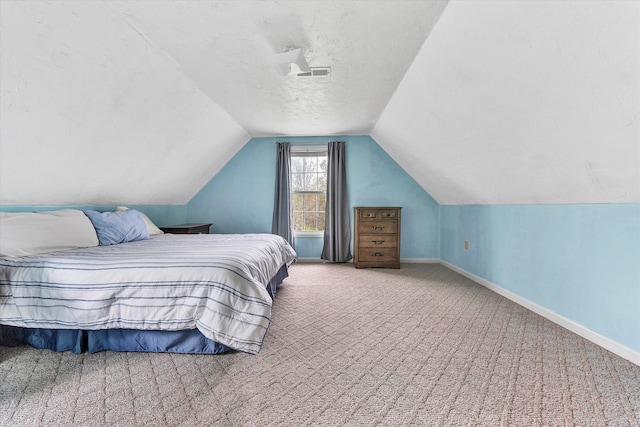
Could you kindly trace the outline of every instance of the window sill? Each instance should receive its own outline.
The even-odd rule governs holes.
[[[294,233],[294,237],[297,238],[320,238],[324,237],[324,232],[322,231],[295,231]]]

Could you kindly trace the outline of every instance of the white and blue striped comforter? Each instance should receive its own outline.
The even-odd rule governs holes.
[[[206,337],[240,351],[258,353],[270,322],[272,301],[265,286],[282,265],[291,263],[297,254],[282,237],[268,234],[204,235],[162,235],[149,240],[0,260],[0,324],[31,328],[72,329],[93,330],[111,328],[151,330],[177,330],[197,328]]]

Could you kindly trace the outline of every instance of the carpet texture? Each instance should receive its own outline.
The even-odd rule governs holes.
[[[274,303],[272,322],[260,354],[187,355],[106,352],[80,355],[37,350],[26,347],[12,348],[0,347],[0,426],[72,425],[77,426],[145,426],[246,425],[253,426],[355,425],[594,426],[640,426],[640,368],[438,264],[405,264],[401,270],[354,269],[352,265],[294,264]]]

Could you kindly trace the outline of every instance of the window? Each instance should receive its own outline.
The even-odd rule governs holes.
[[[317,147],[291,146],[292,207],[293,211],[294,233],[298,236],[315,236],[322,235],[325,225],[326,190],[327,178],[327,147]]]

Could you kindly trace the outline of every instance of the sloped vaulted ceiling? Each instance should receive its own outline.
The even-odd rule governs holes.
[[[440,203],[640,203],[639,2],[601,1],[216,1],[1,1],[0,9],[0,204],[81,204],[90,203],[185,204],[252,136],[369,134]],[[277,75],[267,56],[290,46],[302,47],[311,66],[331,66],[331,77],[313,80]]]
[[[440,204],[589,203],[640,203],[640,2],[548,1],[463,1],[450,3],[413,63],[371,134]]]
[[[1,1],[0,74],[1,93],[0,162],[0,204],[54,204],[117,203],[184,204],[251,138],[247,132],[222,108],[200,90],[175,61],[130,27],[120,13],[107,3],[90,1],[58,2],[29,2]]]

